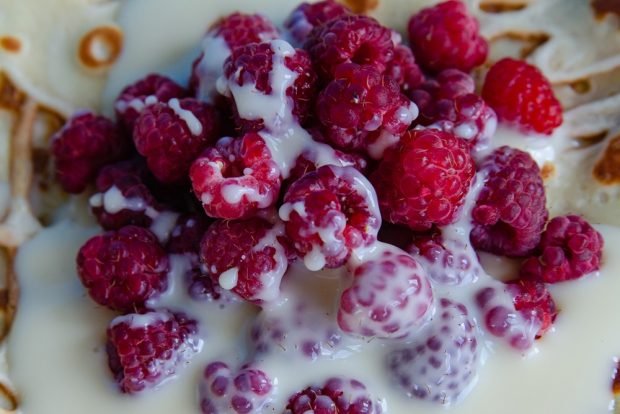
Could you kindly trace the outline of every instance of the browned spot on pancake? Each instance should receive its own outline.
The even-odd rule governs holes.
[[[593,175],[600,183],[608,185],[616,184],[620,184],[620,136],[617,136],[610,141],[601,159],[596,164],[593,170]]]
[[[541,171],[541,175],[544,181],[545,180],[552,178],[555,174],[555,167],[552,163],[546,162],[542,167]]]
[[[520,49],[519,56],[521,59],[525,59],[530,55],[538,48],[549,40],[550,36],[543,32],[515,32],[509,31],[490,39],[491,42],[501,40],[502,39],[520,43],[522,45]]]
[[[591,5],[595,14],[597,18],[604,18],[608,14],[615,14],[620,16],[620,0],[592,0]]]
[[[106,68],[114,64],[120,55],[123,45],[123,33],[117,26],[101,26],[93,29],[86,34],[81,40],[78,49],[78,59],[81,64],[90,69],[101,69]]]
[[[4,73],[0,72],[0,107],[15,111],[19,110],[23,104],[25,99],[25,94],[18,89],[10,80]]]
[[[579,146],[579,148],[583,148],[588,147],[594,145],[603,141],[609,132],[608,130],[604,130],[595,134],[579,136],[575,138]]]
[[[22,46],[21,42],[18,38],[8,35],[0,37],[0,47],[9,52],[13,53],[17,53],[21,50],[21,46]]]
[[[614,395],[620,395],[620,362],[617,358],[614,362],[615,364],[613,376],[612,381],[612,391]]]
[[[347,5],[354,13],[363,14],[376,9],[379,4],[379,0],[344,0],[343,3]]]
[[[588,79],[581,79],[572,82],[569,84],[572,90],[573,89],[576,93],[580,94],[583,94],[588,93],[591,89],[591,81]]]
[[[527,5],[527,2],[517,2],[495,1],[484,1],[479,4],[480,9],[488,13],[497,13],[512,12],[524,9]]]

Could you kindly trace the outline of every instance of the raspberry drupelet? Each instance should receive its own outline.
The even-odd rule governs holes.
[[[523,257],[532,253],[538,244],[542,232],[548,217],[544,185],[540,173],[539,167],[528,153],[506,146],[497,149],[482,162],[480,170],[487,174],[484,185],[479,194],[472,212],[473,228],[470,235],[473,246],[478,249],[500,255],[515,257]]]
[[[485,39],[479,34],[479,22],[468,13],[466,5],[459,0],[449,0],[424,9],[411,17],[408,26],[408,33],[412,49],[419,63],[427,70],[431,72],[438,72],[445,69],[453,68],[468,72],[485,61],[488,53],[488,45]]]
[[[468,145],[465,141],[449,133],[431,129],[414,129],[404,134],[396,147],[389,149],[380,164],[371,176],[371,180],[377,192],[384,219],[389,222],[403,224],[414,230],[422,231],[430,229],[433,224],[444,225],[452,223],[458,218],[459,210],[470,187],[475,171],[474,162],[470,154]]]
[[[113,310],[128,312],[144,309],[145,302],[165,290],[167,286],[167,278],[169,267],[169,259],[153,233],[146,229],[134,226],[126,226],[117,231],[110,231],[91,238],[79,250],[77,258],[77,268],[80,279],[94,301]]]
[[[328,165],[305,175],[289,188],[284,198],[284,202],[279,211],[280,218],[286,223],[286,232],[296,249],[303,258],[307,268],[311,270],[319,270],[325,267],[334,268],[343,265],[349,257],[353,249],[369,245],[375,241],[381,222],[375,195],[371,185],[362,174],[352,167],[340,167]]]
[[[248,301],[260,304],[276,300],[280,292],[280,282],[288,267],[288,260],[284,232],[281,223],[274,225],[260,218],[256,217],[246,220],[235,220],[231,221],[221,220],[214,222],[209,228],[201,241],[200,254],[200,259],[208,275],[212,279],[213,283],[233,292]]]
[[[116,99],[114,106],[117,118],[125,127],[130,134],[133,130],[133,127],[136,120],[144,109],[149,106],[159,102],[166,102],[174,98],[181,99],[188,96],[188,91],[168,77],[157,74],[149,74],[147,76],[124,88]]]
[[[82,112],[74,115],[52,139],[52,151],[55,161],[56,177],[65,191],[72,193],[80,193],[94,180],[100,168],[109,163],[123,159],[128,155],[131,147],[129,140],[124,136],[120,128],[112,121],[102,116],[98,116],[89,112]]]
[[[293,39],[301,44],[305,41],[312,30],[316,27],[321,25],[334,18],[352,14],[348,8],[334,0],[324,0],[313,3],[302,3],[292,11],[284,23],[284,27],[288,30]]]
[[[561,105],[555,96],[550,83],[538,69],[524,61],[510,58],[504,58],[493,65],[486,76],[482,91],[482,97],[495,111],[500,121],[515,124],[526,132],[531,132],[549,135],[561,124],[563,118]]]
[[[521,313],[525,319],[532,321],[540,326],[536,334],[536,338],[542,337],[552,326],[559,312],[553,299],[545,284],[539,281],[527,279],[521,279],[507,284],[507,287],[513,298],[515,309]]]
[[[138,152],[146,158],[150,170],[157,179],[165,183],[174,183],[186,179],[189,168],[194,159],[209,145],[213,143],[219,137],[220,127],[219,113],[210,105],[192,98],[178,99],[174,98],[166,103],[157,103],[144,109],[141,114],[135,122],[133,137]]]
[[[200,200],[207,215],[216,218],[233,219],[246,218],[255,215],[258,210],[273,206],[277,200],[281,184],[281,174],[264,139],[257,133],[251,132],[237,139],[227,137],[220,139],[214,147],[209,148],[196,159],[190,169],[190,177],[195,195]]]
[[[196,336],[198,329],[196,322],[181,314],[176,314],[166,311],[151,311],[143,313],[137,313],[120,316],[112,320],[107,331],[107,341],[106,348],[108,356],[108,364],[122,392],[133,394],[157,386],[170,377],[174,375],[180,364],[187,363],[195,353],[199,351],[202,345],[200,340]]]
[[[546,283],[555,283],[579,278],[600,268],[604,241],[601,234],[584,219],[574,215],[569,215],[554,218],[549,221],[534,255],[522,263],[520,273],[522,278],[536,279]]]

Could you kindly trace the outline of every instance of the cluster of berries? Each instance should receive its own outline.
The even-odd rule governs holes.
[[[528,153],[508,147],[492,148],[492,138],[498,119],[529,132],[549,134],[562,122],[562,110],[545,77],[527,62],[506,58],[492,65],[479,96],[469,72],[486,61],[488,48],[477,23],[460,1],[450,0],[413,14],[408,25],[409,44],[371,17],[357,15],[332,0],[298,6],[286,21],[282,32],[263,16],[235,13],[214,23],[203,37],[203,53],[195,60],[187,88],[155,73],[125,88],[115,102],[116,121],[89,113],[76,114],[57,135],[53,143],[58,180],[66,191],[78,194],[94,183],[96,192],[90,199],[92,212],[106,232],[90,239],[78,252],[78,273],[92,300],[122,314],[108,326],[108,362],[123,392],[133,393],[159,384],[200,349],[199,324],[189,315],[155,307],[151,303],[168,288],[172,254],[188,258],[187,289],[196,300],[217,301],[230,293],[260,307],[275,301],[290,263],[299,259],[312,271],[346,266],[350,275],[341,296],[336,324],[344,334],[387,339],[386,369],[408,396],[447,404],[457,399],[475,379],[483,330],[521,349],[550,328],[557,311],[545,284],[573,279],[599,269],[603,240],[584,219],[572,215],[548,220],[544,188],[538,167]],[[250,363],[235,370],[219,360],[206,366],[200,387],[203,413],[255,413],[269,403],[275,388],[268,375]],[[312,385],[290,397],[286,413],[379,413],[380,405],[357,380],[331,378],[322,386]],[[483,287],[471,298],[476,310],[439,295],[444,287],[473,285],[483,273],[474,254],[465,250],[470,241],[477,250],[524,259],[519,280],[500,287]],[[378,241],[386,227],[415,242],[403,249]],[[447,229],[460,223],[470,230],[459,240],[450,238]],[[531,334],[512,324],[515,312],[535,329]],[[502,293],[510,292],[508,304],[502,300]]]

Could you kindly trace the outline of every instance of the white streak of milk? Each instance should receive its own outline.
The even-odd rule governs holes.
[[[192,111],[188,110],[182,108],[178,99],[174,98],[169,100],[168,105],[175,113],[178,117],[184,121],[191,133],[195,136],[199,136],[203,131],[203,127],[200,121]]]

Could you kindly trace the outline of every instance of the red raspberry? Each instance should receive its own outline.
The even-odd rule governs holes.
[[[300,43],[305,42],[312,29],[319,26],[332,19],[338,17],[352,14],[348,8],[333,0],[324,0],[314,3],[308,3],[304,2],[294,9],[284,23],[284,27],[288,30],[294,40]]]
[[[133,139],[137,149],[146,158],[150,169],[157,179],[165,183],[177,182],[185,179],[192,161],[209,145],[219,137],[220,124],[219,115],[211,105],[191,98],[187,98],[180,100],[174,98],[166,103],[157,103],[144,109],[135,123],[133,135]]]
[[[200,213],[186,213],[179,216],[173,229],[166,245],[166,250],[172,254],[198,254],[200,249],[200,243],[211,222],[209,218]]]
[[[231,96],[234,104],[233,108],[238,126],[244,132],[261,130],[266,125],[269,129],[277,122],[283,122],[274,114],[264,114],[270,119],[263,119],[263,111],[273,109],[287,112],[277,114],[282,118],[290,116],[290,111],[299,122],[303,123],[311,113],[316,91],[316,77],[310,57],[306,51],[294,48],[284,40],[275,40],[270,42],[249,44],[234,50],[224,65],[224,74],[228,80],[227,91],[220,91]],[[285,108],[273,108],[268,105],[274,98],[286,102]]]
[[[180,99],[186,97],[188,94],[187,90],[169,78],[158,74],[149,74],[144,78],[124,88],[116,99],[114,106],[117,118],[121,121],[130,132],[133,131],[134,124],[144,108],[159,102],[167,102],[171,99],[176,98]]]
[[[122,391],[126,393],[136,393],[158,385],[175,374],[177,367],[189,360],[202,346],[200,339],[196,338],[197,328],[196,322],[181,314],[173,314],[167,311],[152,311],[141,314],[135,313],[117,317],[110,323],[107,332],[107,349],[109,366]]]
[[[392,144],[398,141],[398,137],[407,130],[417,115],[417,108],[401,93],[398,85],[394,80],[382,75],[372,67],[350,63],[340,65],[334,69],[334,78],[319,95],[316,104],[316,113],[323,127],[322,132],[327,142],[340,149],[357,151],[364,150],[374,158],[381,159],[385,148],[376,149],[373,144],[377,136],[385,133],[395,136]],[[374,138],[368,137],[372,133]]]
[[[505,146],[497,149],[483,161],[480,170],[488,173],[484,186],[480,192],[472,212],[474,226],[470,236],[474,247],[491,253],[513,257],[522,257],[531,254],[538,244],[542,232],[548,216],[544,186],[538,165],[527,152]]]
[[[352,266],[351,272],[353,276],[352,285],[344,291],[341,297],[338,313],[338,322],[341,329],[346,332],[367,337],[390,338],[399,338],[407,335],[427,321],[432,314],[433,304],[433,292],[426,273],[416,260],[405,252],[387,244],[388,248],[382,250],[377,257],[366,260],[357,266]]]
[[[422,10],[410,18],[408,26],[409,38],[413,52],[421,65],[429,71],[436,72],[450,68],[455,68],[467,72],[485,62],[488,52],[488,45],[485,39],[479,34],[479,23],[473,16],[469,15],[466,6],[460,1],[450,0]]]
[[[128,154],[130,146],[128,141],[114,123],[105,117],[95,115],[89,112],[74,115],[59,132],[55,134],[52,140],[52,151],[55,158],[56,170],[56,176],[64,190],[70,193],[81,193],[89,183],[94,180],[99,169],[109,163],[120,160]]]
[[[481,345],[477,325],[464,305],[442,298],[433,321],[423,332],[417,335],[414,343],[393,350],[388,354],[387,365],[393,378],[397,382],[408,397],[426,400],[445,406],[449,406],[458,401],[477,379],[477,374],[480,364]]]
[[[284,232],[281,225],[273,225],[259,217],[246,220],[227,221],[223,220],[214,222],[206,232],[201,242],[200,259],[213,282],[225,289],[230,290],[246,300],[259,303],[272,301],[276,299],[280,292],[280,282],[288,266],[288,260],[283,242]]]
[[[256,133],[248,133],[243,138],[237,139],[226,137],[219,140],[214,148],[209,148],[195,160],[190,170],[190,176],[196,197],[202,202],[205,212],[212,217],[229,219],[246,218],[252,216],[260,209],[264,209],[274,205],[277,199],[281,184],[281,177],[280,172],[272,157],[270,150],[261,136]]]
[[[402,92],[406,94],[416,88],[424,82],[424,75],[416,62],[413,53],[410,48],[404,45],[396,45],[394,51],[394,55],[392,60],[388,62],[385,74],[386,76],[391,78],[399,84]]]
[[[473,78],[467,74],[455,69],[448,69],[439,73],[435,79],[430,79],[420,85],[419,89],[411,91],[409,95],[419,108],[420,115],[417,121],[421,124],[445,131],[467,140],[472,148],[481,149],[488,147],[497,125],[497,117],[494,112],[474,91],[475,87]]]
[[[375,241],[381,221],[373,188],[363,175],[353,168],[327,165],[307,174],[292,185],[284,196],[284,202],[279,211],[280,216],[286,223],[286,231],[295,248],[304,258],[305,265],[311,270],[319,270],[324,267],[333,268],[343,265],[349,257],[353,249],[369,245]]]
[[[200,406],[203,414],[221,414],[225,413],[236,414],[259,414],[266,403],[271,401],[274,388],[272,381],[266,373],[249,365],[244,365],[237,372],[233,373],[227,364],[218,361],[207,365],[199,386]]]
[[[548,283],[555,283],[579,278],[584,275],[599,270],[604,242],[600,233],[581,217],[573,215],[552,218],[548,223],[537,248],[537,255],[527,259],[521,266],[521,277],[536,279]]]
[[[99,304],[123,312],[129,312],[143,308],[146,301],[166,289],[169,266],[168,257],[153,233],[146,229],[134,226],[126,226],[117,231],[112,231],[90,238],[81,248],[77,257],[77,267],[80,278],[92,299]]]
[[[221,19],[211,26],[203,38],[201,55],[193,62],[192,71],[189,83],[190,89],[194,91],[197,98],[205,100],[212,97],[212,93],[215,89],[215,83],[222,73],[225,60],[230,56],[231,51],[248,44],[265,42],[279,38],[278,30],[271,21],[259,14],[245,14],[237,12]]]
[[[508,284],[507,286],[513,297],[515,309],[521,313],[526,320],[530,320],[540,326],[536,334],[536,338],[543,336],[551,327],[557,316],[558,312],[556,305],[552,297],[545,284],[538,281],[522,279]]]
[[[428,230],[433,224],[444,225],[452,223],[458,218],[459,210],[470,187],[475,171],[475,167],[466,142],[448,133],[430,129],[417,129],[405,133],[397,147],[388,151],[371,178],[377,191],[384,219],[390,222],[404,224],[415,230]]]
[[[486,76],[482,91],[482,96],[489,105],[495,110],[500,121],[515,124],[526,132],[533,132],[550,135],[562,122],[562,106],[555,96],[550,83],[536,67],[523,61],[509,58],[504,58],[493,65]]]
[[[154,218],[163,211],[164,207],[156,201],[151,192],[144,182],[144,177],[147,173],[146,168],[141,162],[130,160],[106,166],[99,172],[96,182],[97,192],[89,200],[92,212],[101,226],[107,230],[119,229],[127,225],[134,225],[148,228],[152,223]]]
[[[315,65],[318,69],[319,75],[328,80],[333,78],[336,67],[342,63],[353,63],[373,66],[380,74],[385,71],[389,61],[391,61],[394,53],[394,46],[391,30],[381,25],[374,19],[368,16],[348,15],[342,15],[331,20],[322,25],[315,27],[309,35],[304,48],[309,51]]]
[[[291,396],[286,407],[284,414],[304,414],[308,413],[327,414],[380,414],[382,411],[382,407],[369,393],[365,385],[358,380],[336,377],[327,380],[323,386],[311,386]]]

